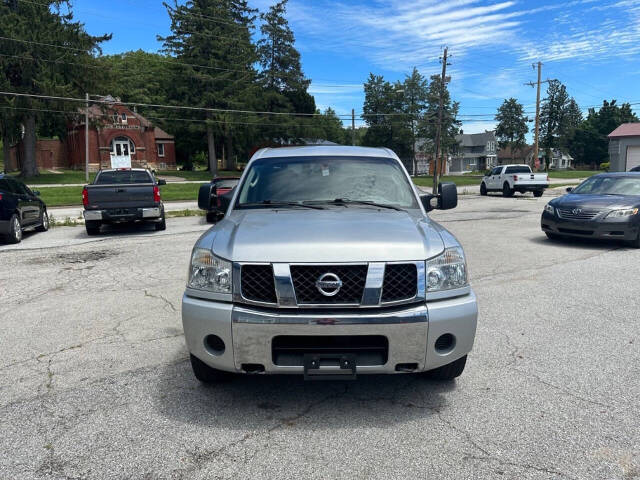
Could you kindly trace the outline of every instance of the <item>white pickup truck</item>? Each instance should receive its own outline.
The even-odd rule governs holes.
[[[504,197],[511,197],[516,192],[524,193],[532,191],[535,197],[541,197],[545,188],[549,187],[549,176],[545,173],[534,174],[528,165],[504,165],[495,167],[484,176],[480,188],[480,194],[484,196],[489,192],[493,192],[501,191]]]

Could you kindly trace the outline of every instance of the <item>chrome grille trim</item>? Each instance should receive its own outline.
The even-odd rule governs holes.
[[[603,210],[594,209],[565,209],[557,208],[558,216],[563,219],[586,220],[591,220],[598,216]],[[576,210],[575,214],[574,210]]]
[[[393,262],[345,263],[279,263],[233,262],[233,301],[236,303],[273,308],[294,309],[301,309],[320,308],[327,309],[384,307],[422,302],[426,300],[426,270],[424,261],[397,261]],[[313,304],[309,303],[299,304],[297,298],[290,270],[291,265],[334,267],[340,266],[367,265],[367,275],[361,302],[347,304],[331,303]],[[261,302],[245,298],[242,293],[241,271],[243,265],[269,265],[273,267],[276,295],[278,303]],[[386,265],[415,264],[417,275],[417,291],[414,297],[394,301],[382,302],[382,294]]]

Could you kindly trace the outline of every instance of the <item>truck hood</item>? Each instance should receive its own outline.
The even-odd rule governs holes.
[[[640,205],[640,197],[636,196],[612,195],[571,194],[567,194],[550,202],[552,206],[565,209],[576,208],[612,209],[621,208],[628,208]]]
[[[219,257],[238,262],[271,262],[294,263],[301,262],[328,263],[386,261],[407,261],[428,259],[441,253],[446,246],[440,231],[446,232],[445,236],[448,241],[450,234],[437,224],[423,217],[420,212],[416,215],[401,211],[351,207],[322,210],[298,209],[272,210],[255,210],[237,211],[222,221],[202,237],[199,243],[202,247],[209,248]]]

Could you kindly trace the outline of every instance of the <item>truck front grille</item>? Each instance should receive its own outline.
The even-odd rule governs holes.
[[[415,264],[387,264],[385,271],[382,294],[382,303],[406,300],[414,298],[417,294],[417,268]]]
[[[358,336],[275,336],[272,341],[272,357],[274,365],[283,366],[303,366],[304,354],[355,354],[357,366],[373,366],[387,364],[389,345],[387,337],[376,335],[370,335]]]
[[[369,265],[362,265],[294,265],[290,266],[292,280],[298,304],[328,304],[332,305],[351,304],[359,305],[362,300]],[[338,293],[332,296],[328,296],[321,293],[316,284],[325,274],[334,274],[342,283]]]
[[[273,269],[271,265],[243,265],[241,271],[241,282],[242,296],[247,300],[264,303],[271,303],[276,304],[277,300],[274,280]]]

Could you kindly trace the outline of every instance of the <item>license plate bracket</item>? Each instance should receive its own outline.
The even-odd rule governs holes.
[[[304,380],[352,380],[356,378],[356,356],[353,354],[305,354],[303,358],[304,370]]]

